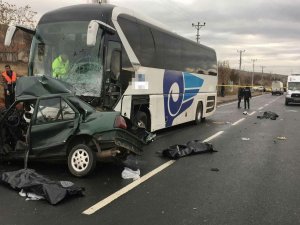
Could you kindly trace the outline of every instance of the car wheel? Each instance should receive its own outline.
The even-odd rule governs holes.
[[[92,151],[87,145],[83,144],[79,144],[75,146],[74,146],[70,152],[69,151],[68,160],[68,166],[69,170],[74,176],[81,177],[85,176],[91,173],[94,169],[96,165],[96,161],[95,152]]]
[[[202,104],[200,101],[197,106],[197,108],[195,116],[195,123],[196,125],[200,123],[201,123],[202,120],[204,120],[204,118],[202,118],[203,110]]]
[[[288,101],[286,99],[285,101],[285,105],[288,105]]]

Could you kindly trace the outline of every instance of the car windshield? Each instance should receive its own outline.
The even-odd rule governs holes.
[[[288,90],[295,91],[297,90],[300,91],[300,82],[289,82],[288,85]]]
[[[101,28],[98,32],[96,45],[92,47],[86,45],[88,22],[86,21],[73,21],[71,22],[62,22],[42,24],[37,27],[37,32],[33,38],[29,67],[29,75],[40,76],[44,75],[51,76],[64,81],[72,85],[77,96],[87,96],[100,97],[103,76],[102,43],[102,32]]]

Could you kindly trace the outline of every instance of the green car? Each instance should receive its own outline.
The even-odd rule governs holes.
[[[120,115],[120,112],[111,111],[109,112],[102,112],[98,111],[74,95],[72,91],[72,87],[60,81],[49,77],[44,76],[42,77],[22,77],[17,81],[16,90],[16,102],[7,110],[2,112],[0,116],[0,157],[6,159],[32,159],[43,160],[63,160],[67,161],[69,170],[73,175],[80,177],[87,175],[92,172],[96,165],[97,159],[108,157],[115,157],[123,160],[129,154],[140,154],[144,143],[138,136],[131,131],[131,126],[130,121]]]

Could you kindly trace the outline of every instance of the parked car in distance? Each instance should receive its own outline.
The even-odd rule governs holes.
[[[253,89],[255,91],[264,91],[264,86],[254,86]]]
[[[24,159],[27,154],[29,159],[36,160],[63,160],[67,162],[69,170],[74,176],[80,177],[85,176],[91,173],[95,167],[97,159],[105,157],[116,157],[121,159],[130,154],[139,154],[141,153],[144,142],[131,131],[129,122],[117,112],[113,111],[107,112],[101,112],[96,110],[73,94],[70,87],[58,80],[44,76],[42,77],[22,77],[17,81],[16,90],[16,101],[11,107],[0,115],[0,157],[6,159]]]

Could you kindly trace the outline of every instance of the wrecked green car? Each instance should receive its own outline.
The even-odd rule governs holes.
[[[137,135],[130,131],[130,121],[121,116],[119,112],[99,112],[74,95],[72,91],[72,87],[55,79],[45,76],[41,77],[25,77],[18,79],[16,87],[16,102],[7,110],[2,112],[0,116],[0,157],[6,159],[36,159],[40,160],[44,159],[49,160],[67,160],[69,171],[74,175],[80,177],[87,175],[92,172],[95,167],[97,159],[105,157],[116,157],[123,158],[130,154],[140,154],[144,143]]]

